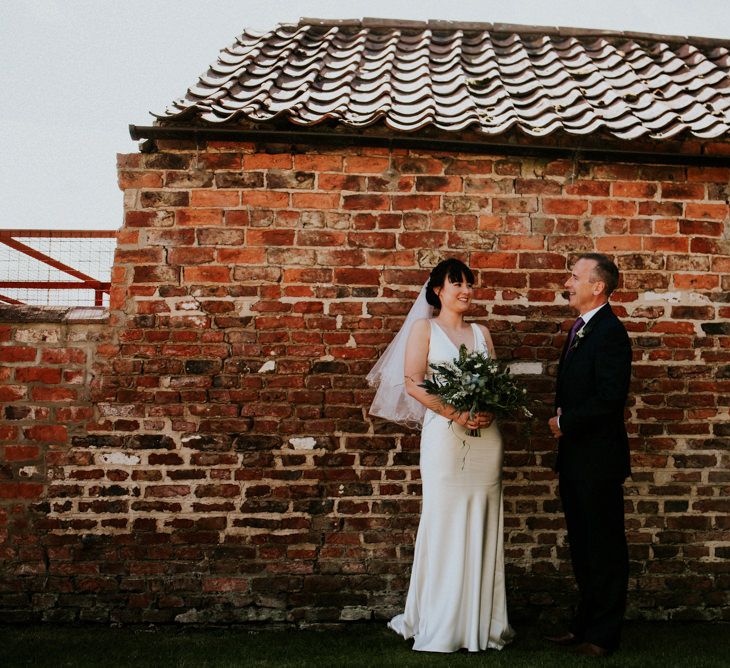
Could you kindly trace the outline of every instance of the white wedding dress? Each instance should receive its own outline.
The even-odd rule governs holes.
[[[488,648],[501,649],[515,636],[508,622],[504,573],[503,544],[503,502],[501,477],[503,453],[502,439],[496,423],[481,431],[481,437],[468,437],[465,429],[428,409],[425,415],[421,440],[420,465],[423,487],[423,502],[405,611],[392,619],[387,625],[405,638],[414,638],[414,651],[451,652],[464,648],[471,652]],[[428,363],[440,363],[454,359],[458,353],[457,347],[432,319]],[[488,352],[485,340],[479,327],[472,324],[476,348]]]

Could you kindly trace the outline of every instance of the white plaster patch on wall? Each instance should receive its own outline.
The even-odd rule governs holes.
[[[195,623],[201,620],[198,611],[194,608],[180,614],[175,617],[175,622],[186,623]]]
[[[139,415],[140,408],[134,404],[122,404],[100,403],[97,405],[100,415],[104,416],[125,417],[134,417]]]
[[[312,450],[316,445],[316,440],[312,437],[307,437],[301,438],[295,437],[288,440],[294,449],[303,450]]]
[[[341,329],[343,321],[343,317],[342,314],[338,314],[336,317],[336,327],[337,329]]]
[[[120,452],[114,452],[102,454],[100,458],[103,463],[108,464],[131,466],[134,465],[139,464],[141,460],[139,456],[135,455],[130,455]]]
[[[185,300],[181,300],[175,304],[176,309],[182,311],[200,311],[200,306],[197,300],[189,299]]]
[[[325,356],[321,356],[318,361],[332,361],[335,359],[334,356],[330,355],[323,355]]]
[[[510,372],[514,375],[538,375],[543,373],[543,365],[539,362],[516,362],[509,365]]]
[[[66,314],[65,319],[67,322],[92,321],[105,321],[108,317],[108,313],[105,308],[99,307],[73,307]],[[82,332],[77,335],[73,334],[69,336],[69,340],[86,340],[86,333]]]
[[[709,298],[705,295],[691,292],[656,292],[651,291],[643,293],[643,299],[649,302],[664,302],[676,304],[676,303],[695,304],[702,303],[704,304],[711,303]]]
[[[35,329],[20,329],[15,332],[14,340],[18,342],[31,343],[37,342],[58,343],[61,339],[60,328],[50,327],[46,326],[46,327]]]
[[[368,607],[362,606],[346,606],[341,611],[340,616],[340,620],[345,621],[368,620],[372,618],[372,612]]]
[[[353,335],[350,335],[350,336],[346,344],[346,347],[350,347],[353,348],[357,345]]]
[[[273,371],[276,369],[276,362],[273,360],[268,360],[259,368],[258,373],[265,373]]]
[[[19,469],[19,473],[21,477],[31,477],[39,472],[36,466],[26,466]]]

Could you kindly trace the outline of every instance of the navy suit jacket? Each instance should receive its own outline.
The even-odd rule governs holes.
[[[562,435],[559,441],[555,470],[566,480],[624,479],[631,474],[628,440],[624,419],[624,411],[629,389],[632,357],[630,340],[624,326],[607,303],[584,326],[584,334],[573,342],[569,352],[565,343],[558,371],[556,390],[556,408],[561,407],[560,427]]]

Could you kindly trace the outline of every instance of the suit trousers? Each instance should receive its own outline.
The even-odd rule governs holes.
[[[579,593],[579,602],[569,630],[583,641],[591,643],[612,651],[618,647],[626,604],[629,564],[624,522],[623,483],[617,480],[565,480],[561,475],[559,491],[566,520],[571,558]]]

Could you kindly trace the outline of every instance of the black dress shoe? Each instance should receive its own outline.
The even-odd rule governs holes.
[[[581,641],[577,636],[570,632],[567,632],[562,634],[553,636],[544,636],[544,639],[554,644],[561,646],[567,646],[578,645]]]
[[[610,651],[597,645],[586,642],[578,645],[574,648],[574,653],[582,656],[595,657],[605,657],[609,655]]]

